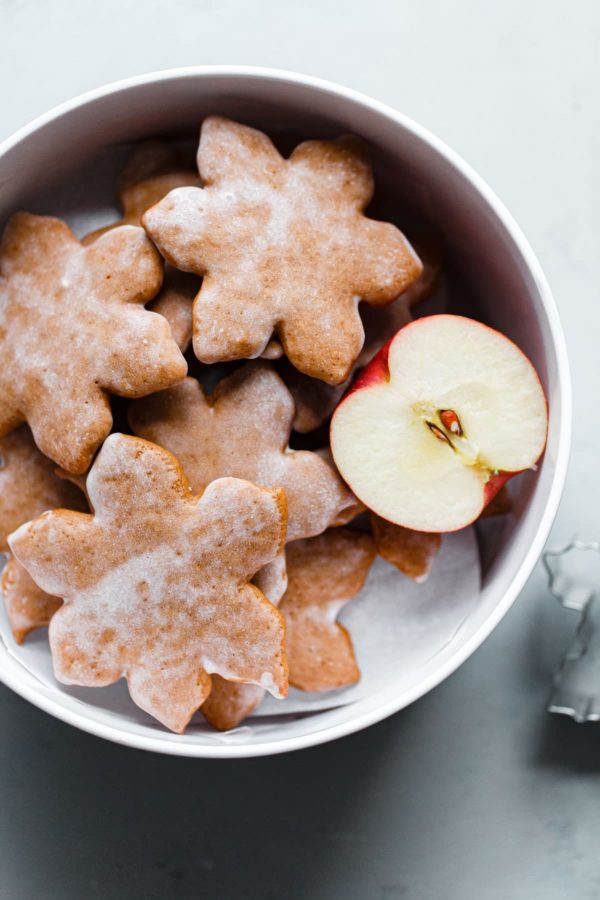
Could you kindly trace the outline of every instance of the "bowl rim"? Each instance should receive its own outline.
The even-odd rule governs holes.
[[[30,121],[0,143],[0,157],[45,125],[76,109],[105,96],[147,84],[189,78],[221,77],[262,79],[296,84],[339,97],[365,107],[400,126],[434,150],[470,184],[484,200],[510,236],[534,280],[547,318],[557,363],[557,397],[560,410],[557,450],[552,479],[542,518],[532,541],[508,588],[490,614],[471,637],[448,658],[445,663],[416,685],[377,707],[347,721],[319,729],[305,735],[245,745],[198,745],[185,742],[179,743],[123,731],[119,727],[96,721],[75,709],[66,708],[57,701],[10,673],[0,672],[0,680],[19,695],[47,713],[86,732],[129,747],[179,756],[202,758],[247,758],[289,752],[331,741],[359,731],[388,717],[423,696],[443,681],[471,656],[496,627],[519,595],[540,556],[556,515],[566,479],[571,443],[572,413],[571,379],[565,338],[552,292],[538,260],[520,227],[496,194],[462,157],[426,128],[392,107],[356,90],[319,77],[273,68],[242,65],[199,65],[158,70],[118,80],[80,94],[54,107]]]

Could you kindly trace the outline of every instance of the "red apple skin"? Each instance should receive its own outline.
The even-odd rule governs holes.
[[[495,496],[501,489],[511,478],[526,470],[519,470],[521,471],[509,472],[502,471],[493,474],[484,486],[484,492],[482,512]]]
[[[400,331],[386,342],[386,343],[378,352],[374,358],[364,367],[353,384],[349,387],[344,396],[338,405],[338,409],[346,398],[356,391],[384,381],[389,382],[390,378],[388,361],[390,348],[393,342],[400,332]],[[413,323],[408,323],[404,328],[408,327]]]
[[[400,333],[419,324],[429,318],[441,318],[444,314],[413,320],[405,325],[379,350],[377,354],[358,376],[355,382],[351,385],[338,405],[336,412],[348,397],[356,391],[364,389],[376,384],[390,381],[389,362],[389,354],[392,345]],[[482,507],[479,514],[480,515],[493,498],[508,481],[513,477],[520,474],[525,470],[510,472],[495,472],[484,486]],[[330,427],[330,445],[332,442],[332,427],[335,416],[334,411]],[[477,322],[484,329],[490,326]],[[390,520],[394,524],[403,524],[394,522]],[[377,513],[382,519],[381,513]],[[467,523],[464,527],[473,523]]]

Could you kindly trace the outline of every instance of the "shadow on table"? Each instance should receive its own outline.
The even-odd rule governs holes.
[[[589,772],[600,771],[600,723],[592,723],[578,724],[565,715],[548,714],[543,721],[537,751],[535,755],[535,762],[540,765],[575,772]]]
[[[121,900],[167,900],[171,897],[235,900],[305,900],[333,895],[346,861],[363,851],[357,830],[366,794],[373,808],[373,793],[385,789],[377,775],[384,753],[402,755],[400,735],[409,730],[413,708],[358,735],[312,750],[255,760],[211,761],[174,758],[125,749],[77,731],[37,711],[5,689],[0,689],[4,725],[0,751],[0,858],[9,858],[12,882],[3,884],[12,900],[41,895],[46,900],[117,897]],[[402,897],[405,889],[400,883],[386,886],[385,898]]]

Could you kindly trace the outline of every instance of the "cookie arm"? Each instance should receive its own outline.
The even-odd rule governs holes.
[[[241,479],[224,477],[210,483],[199,501],[198,510],[205,510],[204,527],[211,532],[211,538],[216,548],[211,557],[217,572],[225,568],[240,585],[252,578],[260,568],[271,562],[283,549],[287,523],[287,504],[284,491],[280,489],[272,490],[259,487]],[[240,547],[244,548],[240,554]]]
[[[36,215],[26,212],[17,212],[9,219],[0,242],[0,254],[2,273],[6,277],[20,272],[30,276],[32,269],[49,265],[47,260],[56,261],[64,253],[78,245],[77,239],[66,223],[54,217]]]
[[[183,187],[172,190],[158,203],[145,212],[142,218],[142,225],[164,258],[177,269],[198,275],[204,275],[208,264],[207,256],[211,246],[210,200],[206,191],[200,188]]]
[[[95,545],[91,515],[67,510],[55,510],[44,514],[38,518],[21,526],[7,538],[12,552],[38,585],[48,594],[63,597],[92,582],[95,576],[94,560],[102,558],[102,548]]]
[[[352,248],[355,274],[355,289],[358,296],[372,305],[383,305],[392,301],[411,286],[422,275],[423,267],[421,261],[401,231],[392,224],[361,217],[356,223],[356,230]]]
[[[289,517],[287,536],[288,541],[311,537],[323,532],[334,523],[340,512],[354,502],[354,497],[337,472],[330,464],[313,452],[305,451],[294,451],[285,455],[280,480],[281,487],[285,490],[288,503]]]
[[[153,299],[161,288],[163,276],[163,266],[159,255],[141,227],[125,225],[114,228],[104,233],[84,249],[88,271],[93,273],[95,295],[105,299],[118,298],[130,303],[143,304]]]
[[[288,313],[285,319],[278,326],[278,333],[289,361],[300,371],[333,385],[341,384],[349,377],[355,361],[364,343],[364,331],[357,309],[358,298],[352,295],[347,295],[344,304],[335,307],[326,296],[322,297],[319,305],[309,318],[302,310],[294,314]],[[328,318],[331,323],[327,326],[322,325]]]
[[[162,511],[179,505],[181,499],[190,496],[189,484],[177,459],[165,449],[140,438],[116,433],[109,436],[103,445],[88,476],[86,485],[92,507],[107,520],[116,516],[119,521],[126,498],[135,498],[135,507],[137,514],[145,513],[155,517],[157,510],[157,495],[161,500]]]
[[[203,122],[197,160],[200,173],[205,184],[210,185],[254,177],[259,181],[271,172],[275,172],[284,165],[284,161],[270,139],[263,132],[219,116],[209,116]]]
[[[112,412],[107,396],[100,388],[83,379],[77,381],[73,379],[58,396],[51,388],[41,387],[34,404],[26,410],[28,422],[38,448],[61,467],[72,474],[81,474],[87,471],[97,449],[110,431],[112,424]]]
[[[314,609],[306,608],[298,611],[298,616],[291,615],[286,609],[287,640],[290,670],[289,675],[291,685],[303,691],[314,692],[334,690],[356,683],[360,678],[360,671],[358,667],[351,638],[346,629],[335,621],[328,621],[325,614],[322,619],[315,619]]]
[[[248,683],[260,686],[276,697],[281,698],[287,696],[288,682],[287,660],[284,647],[285,623],[279,611],[268,602],[255,586],[247,584],[230,596],[220,621],[213,624],[210,637],[206,638],[203,645],[204,657],[202,662],[207,672],[220,675],[229,681]]]
[[[119,396],[135,398],[167,389],[185,377],[187,370],[187,364],[174,338],[170,325],[164,316],[139,306],[128,306],[123,313],[127,318],[127,327],[132,341],[115,340],[109,362],[100,373],[102,387]]]
[[[253,359],[219,382],[212,396],[216,407],[222,415],[226,415],[233,429],[239,430],[241,422],[248,440],[255,440],[261,448],[269,447],[282,453],[286,453],[294,414],[294,401],[284,381],[266,361]]]
[[[179,666],[155,670],[136,666],[127,676],[128,686],[131,697],[136,704],[174,732],[179,734],[183,733],[190,720],[209,695],[211,691],[211,678],[192,661],[185,661]]]
[[[291,155],[290,161],[296,169],[302,171],[304,177],[312,183],[314,189],[318,191],[326,189],[328,196],[335,198],[336,193],[341,195],[345,204],[351,203],[357,210],[362,211],[369,203],[373,195],[374,183],[365,143],[358,137],[351,135],[345,135],[335,140],[329,141],[307,141],[299,145]]]
[[[270,302],[263,303],[264,287],[261,279],[249,281],[242,278],[222,275],[218,278],[209,274],[205,278],[193,308],[193,345],[195,354],[200,361],[209,364],[240,359],[253,359],[259,357],[270,341],[278,314]]]

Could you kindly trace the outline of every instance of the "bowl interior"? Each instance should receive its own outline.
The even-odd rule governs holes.
[[[0,220],[19,208],[63,216],[74,224],[102,224],[114,218],[114,180],[132,143],[146,138],[196,139],[202,117],[215,111],[268,131],[284,152],[306,137],[332,137],[344,132],[360,133],[370,144],[376,179],[376,197],[369,213],[409,227],[419,224],[434,227],[443,238],[446,260],[448,311],[472,315],[501,330],[519,344],[538,369],[550,403],[549,445],[538,472],[525,474],[511,482],[515,513],[477,528],[481,562],[481,587],[477,604],[472,605],[444,647],[429,655],[425,646],[422,664],[401,672],[375,693],[350,705],[280,719],[263,716],[228,735],[217,735],[199,726],[183,737],[168,735],[146,717],[133,717],[122,685],[114,686],[108,706],[90,699],[90,692],[65,691],[29,672],[6,643],[0,644],[0,676],[10,685],[42,707],[82,727],[126,743],[181,754],[222,756],[274,752],[317,742],[356,729],[405,705],[444,677],[477,646],[505,611],[532,563],[529,558],[555,486],[557,459],[564,443],[563,388],[556,344],[556,327],[549,314],[544,284],[484,185],[468,177],[458,160],[401,118],[349,93],[299,78],[253,73],[204,71],[143,80],[92,97],[29,131],[0,155]]]

